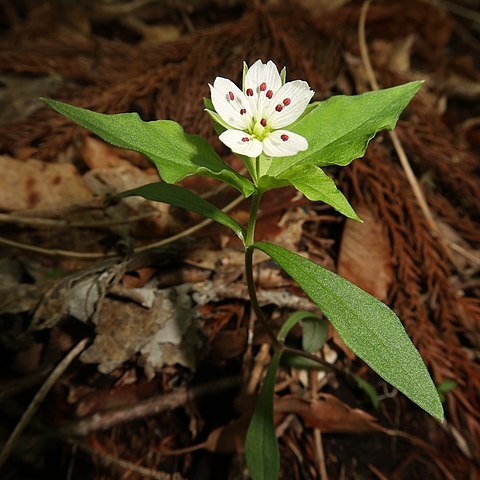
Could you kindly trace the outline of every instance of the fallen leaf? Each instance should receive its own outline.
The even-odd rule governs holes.
[[[386,232],[379,221],[375,219],[369,209],[363,205],[355,208],[358,215],[364,220],[363,224],[349,219],[346,222],[342,237],[337,269],[339,275],[355,284],[378,299],[383,301],[387,299],[389,289],[393,279],[393,272],[391,248]]]
[[[150,164],[140,153],[132,151],[121,149],[108,144],[96,138],[86,135],[83,138],[80,154],[84,162],[90,170],[97,169],[112,168],[126,166],[150,166]]]
[[[93,202],[94,197],[81,176],[73,165],[62,163],[48,163],[33,159],[19,161],[3,154],[0,158],[0,170],[2,174],[0,178],[0,210],[11,212],[16,211],[30,211],[53,210],[72,205],[78,205]]]
[[[241,416],[240,418],[233,420],[227,424],[212,431],[203,445],[205,449],[211,452],[222,453],[243,453],[247,430],[251,415],[251,414]]]
[[[400,73],[404,73],[410,71],[410,58],[415,39],[415,35],[411,34],[403,38],[400,38],[390,42],[383,39],[378,39],[372,42],[371,48],[374,64],[381,66],[393,72]]]
[[[384,431],[384,428],[376,423],[375,417],[360,409],[353,408],[344,403],[336,397],[332,395],[324,393],[319,395],[318,399],[309,401],[295,396],[287,396],[279,398],[275,400],[275,414],[293,413],[301,417],[307,427],[316,428],[323,432],[348,433],[346,432],[361,433],[376,431]]]
[[[81,360],[87,363],[98,363],[99,372],[109,373],[122,364],[140,354],[147,378],[152,378],[163,366],[179,364],[194,371],[196,364],[195,351],[201,343],[200,326],[196,319],[197,309],[193,307],[189,294],[190,286],[184,285],[163,290],[151,289],[151,304],[149,309],[137,304],[107,297],[101,304],[100,310],[94,318],[97,322],[95,342],[81,355]],[[146,289],[136,289],[138,293]]]

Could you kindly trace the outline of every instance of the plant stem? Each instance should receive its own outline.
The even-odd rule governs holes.
[[[256,219],[258,211],[259,204],[261,199],[261,193],[257,193],[259,194],[254,194],[252,198],[252,202],[249,219],[247,229],[245,245],[248,250],[253,244],[254,240]]]
[[[251,304],[257,318],[262,324],[269,336],[275,349],[279,350],[283,350],[283,344],[279,341],[261,310],[256,293],[255,284],[253,276],[253,254],[254,250],[252,246],[254,243],[254,236],[257,213],[261,197],[261,193],[253,195],[249,220],[247,228],[246,239],[245,244],[246,248],[245,253],[245,269],[246,281]]]

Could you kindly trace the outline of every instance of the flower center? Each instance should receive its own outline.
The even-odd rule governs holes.
[[[257,139],[261,141],[268,136],[271,131],[271,130],[268,126],[267,122],[265,118],[262,118],[259,120],[254,119],[254,122],[248,131],[252,135]]]

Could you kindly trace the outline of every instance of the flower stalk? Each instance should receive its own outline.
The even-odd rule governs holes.
[[[253,245],[255,241],[255,228],[259,205],[262,194],[258,193],[253,196],[246,236],[245,249],[245,273],[247,286],[251,304],[257,318],[265,329],[271,340],[272,344],[276,350],[283,350],[283,343],[279,341],[264,315],[260,307],[256,293],[255,283],[253,275],[253,256],[254,250]]]

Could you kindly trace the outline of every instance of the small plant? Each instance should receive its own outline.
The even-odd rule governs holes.
[[[249,68],[244,64],[242,90],[228,79],[217,77],[211,87],[211,99],[205,99],[206,111],[213,120],[221,141],[240,157],[249,173],[249,179],[229,167],[202,137],[187,134],[179,124],[168,120],[145,122],[135,113],[108,115],[94,112],[49,99],[44,100],[54,109],[114,145],[143,153],[154,163],[163,182],[150,184],[122,193],[121,197],[136,195],[190,210],[209,218],[231,229],[242,241],[245,251],[245,275],[252,307],[271,338],[273,355],[248,431],[245,445],[247,463],[253,480],[276,480],[279,469],[279,454],[273,420],[273,393],[276,373],[282,354],[287,350],[284,341],[290,329],[300,321],[304,329],[304,348],[305,352],[317,350],[325,338],[324,321],[306,312],[296,312],[286,321],[278,335],[274,333],[258,304],[252,270],[254,250],[262,250],[292,277],[329,320],[349,348],[383,378],[438,420],[443,421],[443,409],[438,393],[425,365],[397,316],[384,304],[346,280],[299,255],[272,243],[255,239],[256,216],[262,196],[266,191],[291,185],[311,200],[324,202],[351,219],[361,221],[345,197],[321,168],[330,165],[344,166],[364,154],[369,141],[382,129],[393,129],[401,113],[421,86],[422,82],[413,82],[387,89],[355,96],[335,96],[323,102],[309,103],[314,93],[305,81],[286,82],[285,68],[280,74],[272,61],[265,64],[258,60]],[[173,184],[193,174],[214,178],[239,190],[243,196],[252,198],[250,216],[246,229],[227,214],[187,189]]]

